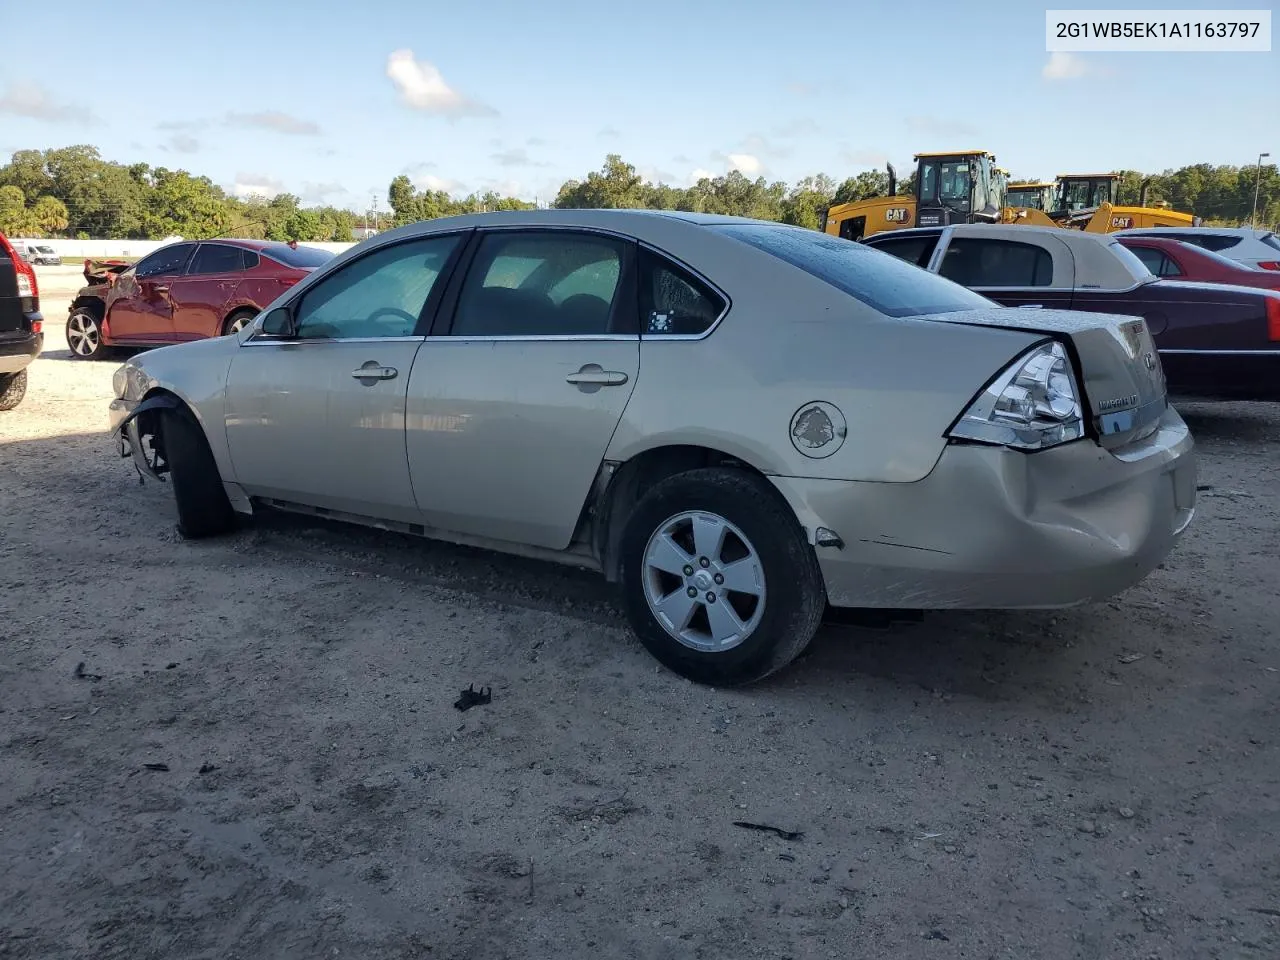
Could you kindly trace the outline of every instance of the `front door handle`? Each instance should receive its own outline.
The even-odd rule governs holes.
[[[585,367],[581,370],[566,377],[566,382],[577,385],[611,386],[625,384],[628,380],[627,373],[616,371],[606,371],[593,364]]]
[[[170,289],[168,285],[157,285],[153,287],[154,292],[158,294],[164,294],[168,293]]]
[[[374,361],[369,361],[350,373],[352,377],[363,382],[368,381],[367,386],[375,381],[394,379],[398,374],[397,368],[379,365]]]

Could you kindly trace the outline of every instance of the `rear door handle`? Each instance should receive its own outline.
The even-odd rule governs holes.
[[[585,369],[567,376],[565,381],[571,384],[580,385],[612,386],[625,384],[628,380],[628,376],[624,372],[614,371],[605,371],[597,367],[593,369]]]
[[[398,374],[397,368],[379,365],[375,362],[371,361],[350,373],[353,378],[363,381],[389,380],[395,378]]]
[[[153,287],[154,292],[158,294],[163,294],[168,293],[170,289],[168,285],[157,285]]]

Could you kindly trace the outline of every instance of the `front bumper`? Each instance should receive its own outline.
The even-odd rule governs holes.
[[[1064,607],[1108,598],[1141,581],[1164,560],[1190,524],[1196,503],[1196,458],[1193,438],[1179,415],[1170,406],[1152,437],[1114,454],[1087,440],[1031,454],[993,446],[962,444],[948,446],[928,477],[913,483],[878,483],[772,478],[812,537],[819,527],[835,532],[843,546],[815,546],[831,605],[839,607],[1012,609]]]
[[[0,338],[0,374],[7,374],[19,372],[31,364],[41,354],[44,339],[43,332],[12,336],[6,335]]]

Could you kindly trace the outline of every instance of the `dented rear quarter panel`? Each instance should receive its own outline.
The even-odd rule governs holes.
[[[712,332],[701,340],[642,339],[638,382],[605,457],[622,462],[655,447],[689,444],[712,448],[740,459],[767,474],[826,479],[911,482],[927,476],[947,443],[944,432],[992,377],[1044,335],[997,328],[941,324],[925,319],[891,319],[791,265],[714,231],[653,230],[649,240],[711,278],[732,300],[729,312]],[[847,425],[848,437],[835,453],[820,460],[800,453],[790,441],[791,417],[816,400],[838,407]]]

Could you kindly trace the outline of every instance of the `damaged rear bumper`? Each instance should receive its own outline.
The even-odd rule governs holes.
[[[1108,598],[1141,581],[1164,560],[1190,524],[1196,508],[1196,468],[1194,442],[1182,418],[1169,407],[1156,433],[1131,448],[1112,453],[1087,440],[1031,454],[993,446],[959,444],[948,446],[928,477],[913,483],[875,483],[772,477],[813,539],[819,527],[831,531],[816,548],[831,605],[839,607],[1014,609],[1064,607]]]

